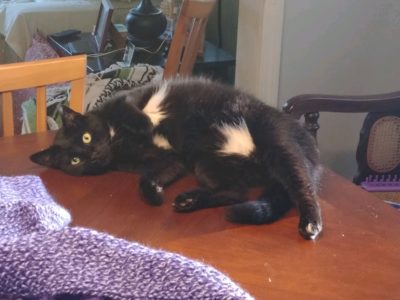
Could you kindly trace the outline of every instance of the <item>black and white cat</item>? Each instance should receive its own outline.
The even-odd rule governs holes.
[[[137,171],[141,174],[140,189],[147,202],[153,205],[160,205],[163,201],[163,188],[188,172],[193,172],[200,184],[196,190],[185,191],[176,197],[174,207],[177,212],[186,212],[203,208],[230,205],[226,215],[232,222],[258,224],[269,223],[281,217],[294,204],[298,209],[300,216],[299,231],[305,239],[315,239],[323,229],[317,193],[321,169],[314,139],[298,122],[247,94],[231,87],[199,78],[171,80],[145,86],[121,93],[98,108],[82,115],[64,106],[62,114],[63,127],[58,131],[52,146],[31,156],[32,161],[45,166],[57,168],[74,175],[97,174],[112,169]],[[247,189],[254,186],[266,187],[256,201],[246,201]]]

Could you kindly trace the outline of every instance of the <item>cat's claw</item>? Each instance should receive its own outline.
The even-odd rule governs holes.
[[[153,181],[145,179],[141,179],[140,182],[140,190],[144,198],[149,204],[158,206],[162,204],[163,202],[163,188]]]

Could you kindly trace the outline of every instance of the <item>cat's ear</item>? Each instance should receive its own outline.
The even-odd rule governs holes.
[[[33,154],[30,157],[31,161],[40,165],[48,167],[56,167],[57,164],[60,151],[60,148],[55,146],[51,146],[51,147]]]
[[[61,107],[60,105],[59,111],[61,115],[63,126],[68,127],[73,127],[77,125],[78,121],[82,119],[83,115],[79,113],[74,111],[68,107],[63,105]]]

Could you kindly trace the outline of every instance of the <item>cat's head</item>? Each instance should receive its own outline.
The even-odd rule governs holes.
[[[109,169],[112,158],[110,140],[112,132],[110,134],[110,127],[95,114],[82,115],[66,107],[62,107],[61,112],[63,126],[56,134],[53,145],[46,149],[31,155],[30,159],[36,163],[48,167],[60,169],[65,172],[72,175],[99,174],[104,172]]]

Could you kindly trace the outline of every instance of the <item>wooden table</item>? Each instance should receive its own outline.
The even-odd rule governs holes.
[[[212,265],[225,273],[259,299],[400,299],[400,212],[330,171],[325,172],[320,195],[325,227],[324,235],[315,242],[303,240],[297,232],[298,215],[294,209],[282,219],[272,224],[259,226],[236,225],[223,220],[223,208],[205,210],[187,214],[178,214],[173,211],[171,204],[178,191],[195,184],[193,178],[188,177],[178,182],[166,191],[166,203],[160,207],[150,207],[141,200],[137,188],[138,177],[133,174],[115,172],[93,177],[72,177],[59,171],[42,168],[30,162],[28,155],[51,144],[53,134],[45,133],[9,138],[0,138],[0,175],[38,174],[50,192],[59,203],[69,209],[73,217],[73,225],[89,227],[150,246],[177,252]]]

